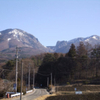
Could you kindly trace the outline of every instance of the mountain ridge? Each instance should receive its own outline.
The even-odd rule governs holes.
[[[81,37],[75,38],[68,41],[65,40],[61,41],[57,41],[56,45],[54,46],[48,46],[46,47],[41,44],[38,39],[39,38],[37,38],[31,34],[20,29],[14,28],[16,29],[10,29],[12,28],[8,29],[5,30],[1,31],[0,32],[0,52],[7,53],[11,53],[16,47],[17,45],[20,49],[21,47],[22,52],[20,53],[24,53],[24,55],[30,54],[28,55],[34,55],[47,52],[51,52],[66,53],[68,52],[72,43],[77,47],[81,41],[82,42],[85,44],[87,43],[87,42],[93,46],[98,45],[96,44],[100,44],[100,36],[96,35],[93,35],[85,38]]]
[[[27,54],[31,56],[32,55],[34,55],[46,52],[50,52],[50,49],[49,49],[42,45],[36,37],[31,34],[24,31],[20,29],[14,28],[16,29],[8,29],[1,31],[0,32],[0,45],[1,49],[0,47],[0,52],[7,53],[11,53],[16,47],[17,46],[23,51],[22,54],[24,51],[24,55],[28,55]]]
[[[85,44],[89,43],[89,45],[90,43],[93,48],[95,45],[100,45],[100,36],[96,35],[91,35],[93,36],[85,37],[87,38],[80,37],[72,39],[68,41],[59,41],[61,42],[57,41],[56,45],[52,47],[53,46],[49,47],[51,46],[47,46],[48,48],[54,50],[54,52],[63,53],[67,53],[69,50],[72,43],[77,47],[81,41],[82,42]],[[58,46],[59,44],[59,48]],[[61,45],[61,43],[62,43],[62,44]]]

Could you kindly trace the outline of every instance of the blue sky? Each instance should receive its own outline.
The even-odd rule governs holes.
[[[34,35],[44,46],[52,46],[56,45],[56,42],[59,41],[64,41],[62,40],[68,41],[74,38],[81,37],[87,37],[93,35],[99,35],[100,37],[100,0],[0,0],[0,31],[10,28],[16,28],[21,29],[29,33]]]

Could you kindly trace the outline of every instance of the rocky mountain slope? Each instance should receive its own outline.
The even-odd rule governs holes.
[[[18,29],[5,29],[7,30],[0,31],[0,52],[7,54],[8,52],[11,56],[11,53],[14,53],[15,55],[15,50],[17,45],[19,47],[21,51],[20,50],[20,55],[24,54],[23,55],[23,56],[28,55],[33,55],[45,52],[49,52],[49,49],[45,47],[39,42],[37,38],[36,38],[32,35],[22,30]]]
[[[85,45],[87,42],[93,46],[96,45],[100,44],[100,36],[94,35],[89,37],[83,38],[76,38],[69,41],[58,41],[56,45],[57,46],[51,46],[45,47],[39,42],[37,38],[36,38],[32,35],[22,30],[18,29],[5,29],[7,30],[0,31],[0,57],[3,58],[10,58],[10,59],[15,57],[16,50],[16,46],[18,46],[20,50],[19,54],[20,54],[21,57],[25,57],[38,54],[45,52],[57,52],[64,53],[68,52],[72,43],[75,44],[76,48],[82,40],[83,43],[84,42]]]
[[[69,41],[58,41],[56,45],[57,46],[48,46],[49,49],[51,49],[55,52],[59,52],[64,53],[68,52],[72,43],[77,47],[81,41],[82,42],[86,45],[87,43],[91,44],[92,48],[93,47],[96,45],[100,45],[100,36],[94,35],[92,35],[92,36],[84,38],[76,38]]]

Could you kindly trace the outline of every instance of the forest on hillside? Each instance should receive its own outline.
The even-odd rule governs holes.
[[[21,61],[23,61],[23,91],[25,91],[27,87],[27,89],[28,89],[32,88],[33,84],[33,78],[35,75],[35,87],[47,87],[47,81],[49,85],[50,83],[51,85],[51,74],[52,76],[52,84],[55,85],[61,85],[74,84],[80,82],[83,84],[100,84],[100,80],[99,82],[100,76],[100,47],[99,45],[94,48],[88,48],[90,47],[88,43],[87,47],[83,42],[80,42],[79,47],[78,45],[77,49],[73,43],[70,48],[68,53],[64,54],[60,53],[44,53],[39,55],[33,56],[32,56],[29,58],[24,58],[18,61],[18,91],[20,91],[20,86],[21,68]],[[14,91],[15,90],[8,87],[13,87],[13,85],[15,82],[16,60],[14,59],[15,60],[10,60],[0,65],[0,83],[2,83],[2,85],[0,87],[0,92],[10,91]],[[28,85],[29,83],[29,69],[30,71],[30,86]],[[5,84],[9,86],[5,88]]]
[[[43,87],[47,85],[47,77],[49,77],[49,83],[50,85],[51,78],[50,74],[52,73],[52,77],[53,85],[57,84],[60,85],[60,84],[63,85],[69,83],[69,84],[73,84],[77,82],[79,81],[77,80],[81,80],[82,83],[84,83],[99,84],[100,82],[100,81],[98,81],[100,77],[100,46],[98,46],[93,49],[86,48],[90,46],[85,46],[83,42],[80,42],[80,45],[76,48],[74,44],[71,45],[69,52],[63,55],[64,54],[52,53],[54,54],[47,53],[44,58],[43,61],[38,70],[38,73],[42,73],[40,74],[41,75],[37,74],[36,80],[39,85],[39,87],[41,83]]]

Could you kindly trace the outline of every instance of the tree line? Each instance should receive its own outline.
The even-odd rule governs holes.
[[[95,80],[99,80],[100,76],[100,66],[99,68],[100,62],[100,47],[99,45],[94,47],[93,49],[89,43],[85,44],[82,42],[80,42],[79,46],[75,47],[74,43],[73,45],[72,43],[69,50],[66,54],[60,53],[45,53],[34,56],[29,57],[31,58],[26,58],[22,59],[23,61],[23,84],[26,88],[28,84],[29,67],[30,65],[30,83],[32,88],[33,80],[33,69],[35,72],[35,86],[42,87],[46,87],[47,85],[47,81],[51,84],[51,72],[52,74],[52,79],[53,85],[57,85],[71,83],[69,84],[74,83],[78,80],[87,80],[91,81],[92,84],[94,81]],[[0,73],[0,76],[1,80],[4,79],[6,79],[12,82],[12,87],[15,80],[15,74],[16,64],[16,60],[14,59],[15,60],[10,60],[5,63],[5,64],[0,67],[0,71],[3,73]],[[20,84],[21,68],[21,62],[19,59],[18,64],[18,84],[20,88]],[[48,78],[50,80],[47,80]],[[95,81],[96,84],[97,81]]]
[[[36,81],[39,85],[40,87],[42,83],[42,86],[46,86],[47,84],[47,76],[49,79],[49,85],[51,81],[50,77],[51,79],[50,73],[52,73],[53,84],[67,84],[67,82],[71,83],[75,83],[76,80],[87,80],[91,81],[92,84],[94,79],[98,79],[100,76],[100,66],[99,68],[100,60],[100,46],[95,46],[94,50],[89,43],[87,46],[86,44],[85,46],[83,42],[80,42],[79,46],[75,47],[74,43],[73,45],[72,43],[68,53],[62,55],[62,53],[59,57],[59,53],[47,53],[44,58],[42,63],[39,68],[36,77]],[[41,73],[41,75],[38,74],[39,73]]]

